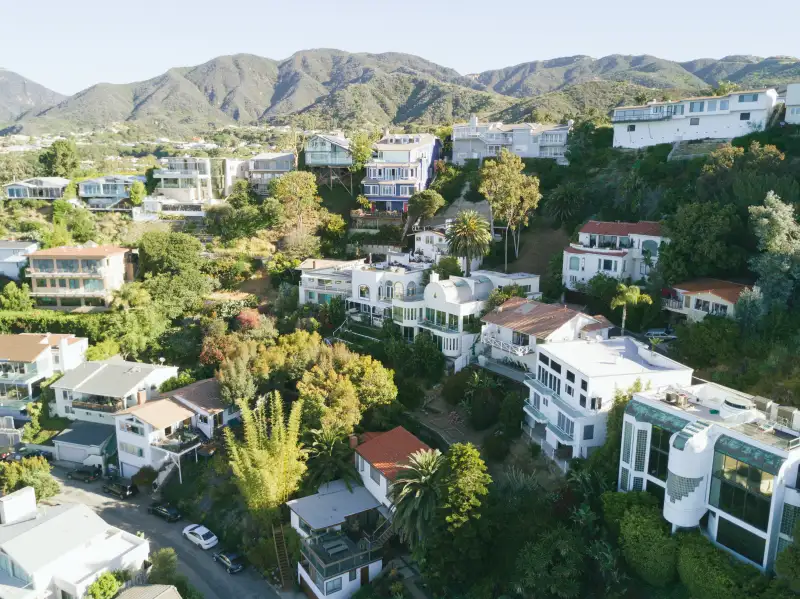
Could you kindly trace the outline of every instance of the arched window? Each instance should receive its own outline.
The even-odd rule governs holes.
[[[384,297],[390,300],[393,296],[393,283],[390,281],[386,281],[385,286],[385,290]]]
[[[361,285],[359,288],[359,297],[365,299],[369,299],[370,297],[370,292],[369,287],[365,285]]]
[[[655,241],[651,240],[647,240],[642,243],[642,248],[643,254],[645,251],[649,251],[651,257],[655,258],[658,254],[658,249],[659,249],[658,245]]]
[[[575,271],[579,270],[579,265],[580,259],[576,256],[574,256],[569,258],[569,269],[571,270],[575,270]]]
[[[407,295],[412,296],[416,294],[416,285],[413,281],[408,283],[407,288]]]
[[[404,287],[402,283],[403,282],[398,282],[394,283],[394,297],[402,297],[404,293]]]

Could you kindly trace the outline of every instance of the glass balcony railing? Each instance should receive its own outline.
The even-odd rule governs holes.
[[[199,446],[203,440],[200,434],[189,428],[181,428],[158,440],[152,443],[152,445],[171,453],[181,453],[195,447]]]

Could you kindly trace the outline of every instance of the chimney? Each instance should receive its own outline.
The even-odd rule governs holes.
[[[354,449],[358,444],[358,439],[357,435],[353,434],[352,434],[350,435],[349,436],[349,445],[351,449]]]
[[[0,524],[6,525],[15,523],[35,516],[37,512],[35,493],[33,487],[28,486],[0,498]]]
[[[137,391],[137,405],[142,405],[146,403],[147,399],[147,391],[144,389]]]
[[[432,283],[440,281],[439,280],[439,274],[435,272],[431,272],[429,281]]]

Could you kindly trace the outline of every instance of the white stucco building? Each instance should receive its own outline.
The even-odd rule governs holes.
[[[153,176],[157,181],[156,194],[181,202],[197,202],[202,203],[210,201],[213,197],[213,192],[211,174],[211,162],[209,158],[186,157],[170,157],[162,160],[163,168],[154,171]]]
[[[444,230],[429,229],[431,230],[420,230],[408,235],[414,238],[414,242],[413,257],[424,261],[428,261],[433,264],[438,264],[442,258],[450,256],[449,247]],[[483,260],[482,256],[470,260],[469,270],[473,271],[479,268]],[[467,269],[467,259],[463,257],[456,257],[462,272],[466,273]]]
[[[16,281],[20,281],[20,270],[26,267],[28,263],[28,255],[38,250],[39,246],[38,242],[32,241],[18,241],[0,240],[0,276],[2,276]]]
[[[578,243],[571,243],[564,251],[563,261],[562,282],[567,289],[575,290],[582,284],[586,284],[596,275],[601,273],[622,280],[640,281],[647,278],[651,269],[657,264],[661,245],[670,242],[662,233],[661,226],[659,222],[643,221],[634,223],[618,222],[588,221],[580,230]]]
[[[296,169],[296,155],[292,152],[273,152],[258,154],[249,161],[248,174],[249,180],[255,192],[260,195],[267,195],[269,191],[269,185],[272,180]]]
[[[708,314],[719,316],[734,317],[736,304],[741,294],[748,286],[743,284],[711,278],[702,278],[676,284],[668,291],[668,295],[662,298],[662,307],[672,313],[683,317],[690,322],[696,322],[705,318]]]
[[[612,120],[614,131],[613,146],[621,148],[641,148],[659,144],[702,139],[731,139],[765,128],[777,102],[777,93],[775,89],[737,91],[725,96],[696,97],[670,101],[654,101],[644,105],[619,107],[614,109]]]
[[[785,100],[786,111],[785,114],[785,122],[796,125],[800,125],[800,83],[793,83],[788,85]]]
[[[718,546],[763,570],[772,570],[777,553],[792,542],[793,528],[800,512],[800,493],[798,485],[798,465],[800,461],[800,413],[796,408],[780,406],[766,398],[750,395],[712,383],[673,386],[636,393],[625,409],[619,470],[619,490],[647,491],[659,498],[665,518],[674,530],[697,527]]]

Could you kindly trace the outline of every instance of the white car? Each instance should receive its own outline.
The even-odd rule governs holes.
[[[218,538],[208,529],[204,526],[197,524],[187,526],[183,530],[183,536],[192,543],[205,550],[212,548],[218,544]]]

